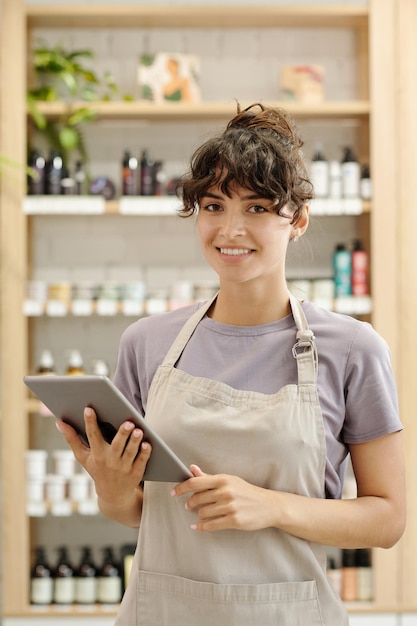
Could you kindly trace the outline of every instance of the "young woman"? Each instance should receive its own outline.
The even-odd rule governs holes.
[[[220,289],[214,300],[134,322],[122,336],[115,382],[190,467],[194,477],[179,484],[141,482],[151,449],[131,422],[124,423],[110,447],[102,438],[92,409],[86,409],[85,418],[91,449],[85,448],[69,425],[58,424],[77,457],[94,479],[102,513],[122,523],[140,528],[134,566],[117,621],[118,625],[169,626],[343,625],[348,623],[347,613],[326,579],[325,545],[349,548],[392,546],[403,533],[405,516],[404,474],[396,393],[387,345],[368,324],[324,310],[290,296],[284,275],[287,246],[307,231],[312,190],[301,153],[302,142],[292,121],[285,112],[257,104],[238,112],[221,135],[207,141],[193,156],[190,172],[182,180],[183,216],[196,216],[198,234],[205,257],[218,274]],[[348,453],[351,458],[357,483],[357,499],[340,500]]]

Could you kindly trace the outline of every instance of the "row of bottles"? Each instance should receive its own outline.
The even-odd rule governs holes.
[[[108,200],[113,199],[116,194],[116,186],[112,180],[105,176],[99,176],[90,181],[81,160],[76,161],[73,172],[64,162],[63,156],[55,150],[51,150],[46,159],[37,149],[31,149],[28,158],[28,165],[31,169],[31,175],[28,175],[27,186],[29,195],[102,195]],[[153,160],[148,150],[144,149],[139,159],[131,154],[130,150],[125,150],[121,166],[121,195],[128,196],[151,196],[174,195],[177,179],[167,180],[163,162]]]
[[[328,161],[324,153],[322,145],[318,143],[314,152],[310,166],[310,174],[316,198],[330,198],[334,199],[345,198],[361,198],[364,200],[370,200],[372,196],[372,187],[369,166],[366,164],[360,165],[352,147],[345,147],[341,161],[335,160]]]
[[[122,561],[116,558],[114,547],[108,546],[102,549],[103,554],[100,565],[96,565],[91,547],[86,546],[81,548],[81,556],[78,565],[74,566],[71,561],[68,548],[64,546],[58,547],[58,557],[54,566],[50,565],[45,547],[40,546],[35,549],[35,556],[30,575],[30,601],[32,605],[44,606],[52,604],[64,606],[76,604],[83,605],[93,605],[98,603],[106,605],[114,605],[119,604],[128,581],[134,547],[129,545],[122,547],[121,552]]]
[[[153,160],[150,155],[149,150],[143,150],[139,159],[133,155],[129,150],[125,150],[122,161],[122,195],[129,196],[134,196],[138,195],[147,196],[159,196],[167,194],[167,181],[162,162]]]
[[[84,363],[84,359],[80,350],[76,349],[72,349],[67,354],[66,364],[64,373],[68,375],[80,375],[89,374],[101,376],[109,376],[110,372],[108,364],[102,359],[96,359],[92,361],[91,368],[86,369]],[[43,349],[40,355],[38,364],[36,370],[36,374],[56,374],[54,355],[50,349]]]
[[[84,195],[88,193],[87,188],[87,178],[82,161],[77,161],[72,176],[64,164],[62,156],[56,150],[51,150],[47,159],[42,156],[38,150],[34,149],[29,153],[28,165],[33,169],[33,175],[28,177],[28,194],[33,195]]]
[[[150,289],[143,280],[133,281],[126,283],[122,283],[115,281],[108,281],[101,284],[87,281],[72,284],[68,281],[49,283],[45,281],[35,280],[27,282],[24,306],[24,314],[28,316],[39,316],[45,314],[52,317],[66,316],[70,313],[77,316],[89,316],[95,313],[104,316],[113,316],[119,313],[130,316],[150,315],[176,309],[191,303],[209,298],[218,290],[217,283],[210,281],[195,282],[191,280],[179,280],[173,281],[169,288]]]
[[[364,249],[360,240],[355,240],[351,249],[344,243],[340,243],[336,245],[333,255],[334,287],[334,293],[336,298],[348,296],[356,296],[360,297],[369,295],[369,261],[368,254]]]
[[[328,578],[335,590],[344,602],[373,601],[373,573],[371,555],[371,549],[342,549],[339,561],[334,556],[328,557],[327,572]]]

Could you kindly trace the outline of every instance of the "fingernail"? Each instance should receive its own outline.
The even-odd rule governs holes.
[[[131,422],[125,422],[124,425],[124,430],[126,431],[130,431],[134,428],[134,424]]]
[[[91,417],[93,413],[92,409],[90,407],[86,407],[84,410],[84,416],[87,417]]]
[[[62,433],[63,431],[61,425],[61,424],[58,420],[57,422],[56,420],[55,425],[58,431]]]
[[[176,492],[175,488],[173,489],[172,490],[170,494],[172,496],[176,496]]]
[[[192,524],[191,526],[190,524],[190,528],[193,530],[197,530],[197,526],[196,524]]]

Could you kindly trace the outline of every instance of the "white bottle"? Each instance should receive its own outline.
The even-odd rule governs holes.
[[[347,146],[344,150],[344,154],[341,165],[342,173],[342,192],[344,198],[360,198],[360,166],[351,148]]]
[[[332,160],[329,165],[329,197],[333,199],[340,199],[342,196],[342,171],[341,164],[336,160]]]
[[[324,155],[321,143],[317,143],[315,149],[310,166],[310,175],[314,190],[314,194],[316,198],[327,198],[329,194],[329,165]]]

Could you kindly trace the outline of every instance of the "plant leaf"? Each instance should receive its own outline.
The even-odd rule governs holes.
[[[78,143],[78,134],[76,130],[65,125],[59,132],[59,137],[60,143],[66,151],[70,151],[77,147]]]
[[[97,116],[97,112],[89,108],[84,107],[80,108],[72,114],[71,114],[67,120],[67,125],[72,127],[77,125],[77,124],[89,122],[93,120]]]

